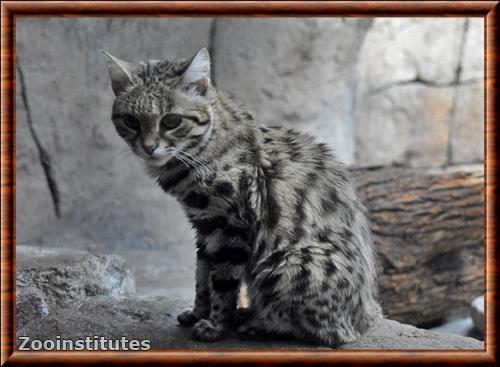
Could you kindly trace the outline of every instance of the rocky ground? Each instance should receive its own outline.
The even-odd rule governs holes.
[[[280,348],[318,348],[290,340],[241,341],[236,335],[229,335],[227,340],[210,344],[192,341],[189,336],[189,330],[177,326],[176,315],[191,304],[191,289],[183,286],[193,278],[181,281],[182,269],[177,273],[166,274],[166,282],[179,285],[168,294],[147,296],[135,291],[136,284],[133,272],[127,269],[123,259],[115,255],[94,255],[81,251],[17,246],[17,336],[28,336],[33,339],[55,339],[58,334],[62,338],[74,339],[97,335],[119,340],[123,335],[129,339],[150,340],[152,349],[179,348],[208,349],[213,348]],[[417,328],[386,319],[380,322],[357,341],[340,347],[344,349],[483,349],[483,343],[472,338],[442,334]],[[142,273],[140,280],[148,285],[148,274]],[[176,261],[174,257],[165,261]]]

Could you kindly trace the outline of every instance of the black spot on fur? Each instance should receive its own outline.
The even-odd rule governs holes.
[[[258,128],[263,132],[265,133],[269,131],[269,129],[267,127],[261,126]]]
[[[234,191],[234,189],[231,183],[229,182],[219,182],[215,187],[215,189],[216,193],[222,196],[227,196],[229,197],[233,195]]]
[[[223,279],[217,278],[214,276],[211,277],[213,288],[216,292],[224,293],[232,291],[234,291],[238,288],[240,283],[238,279],[231,278],[229,279]]]
[[[159,183],[163,190],[167,191],[176,186],[182,181],[187,178],[190,172],[190,170],[186,168],[183,168],[171,176],[166,179],[160,181]]]
[[[343,252],[348,260],[352,261],[353,259],[354,261],[355,255],[354,253],[350,248],[346,248],[344,245],[343,250]]]
[[[256,259],[260,259],[260,258],[264,252],[267,247],[267,242],[265,240],[261,240],[258,246],[258,247],[256,255]]]
[[[348,175],[344,170],[340,169],[333,169],[333,172],[338,180],[344,183],[349,181],[350,179]]]
[[[273,243],[273,249],[277,249],[280,244],[282,240],[282,237],[279,235],[277,235]]]
[[[327,228],[320,230],[317,233],[317,237],[319,241],[324,242],[330,242],[329,236],[330,232],[331,231]]]
[[[299,161],[302,156],[300,149],[295,149],[297,150],[292,151],[290,157],[291,160],[295,162]]]
[[[244,118],[248,120],[253,120],[253,116],[247,112],[245,111],[244,111],[241,113]]]
[[[359,272],[358,275],[358,279],[360,284],[364,284],[365,282],[365,278],[361,272]]]
[[[260,285],[263,290],[274,290],[276,285],[280,280],[281,278],[281,274],[271,274],[266,276],[265,276]]]
[[[311,316],[316,315],[317,311],[313,309],[308,307],[303,310],[303,314],[306,316]]]
[[[323,312],[321,312],[317,314],[318,319],[321,321],[326,321],[330,320],[331,316],[327,313]]]
[[[309,284],[310,280],[311,271],[308,268],[302,267],[300,271],[296,274],[293,280],[294,284],[294,291],[300,294],[306,290]]]
[[[293,234],[290,240],[291,245],[292,244],[296,244],[304,237],[305,233],[304,229],[300,226],[298,226],[293,230]]]
[[[278,223],[280,219],[281,213],[281,208],[277,201],[273,186],[271,184],[271,179],[267,177],[266,181],[267,201],[267,206],[268,218],[267,223],[270,229],[274,229]]]
[[[210,218],[197,220],[192,220],[193,225],[200,235],[208,235],[212,233],[216,230],[225,228],[227,224],[227,218],[222,216],[218,216]]]
[[[342,289],[346,289],[349,285],[349,282],[345,278],[341,277],[337,282],[337,287],[342,290]]]
[[[227,246],[222,246],[212,255],[214,261],[219,263],[222,262],[228,262],[232,264],[242,264],[248,261],[250,257],[250,251],[246,248]]]
[[[275,268],[283,259],[286,255],[286,251],[280,250],[273,252],[271,255],[266,258],[262,264],[263,269],[264,268]]]
[[[198,193],[194,191],[192,191],[188,193],[188,194],[184,199],[185,204],[190,207],[198,209],[204,209],[208,206],[209,202],[209,198],[207,195]]]
[[[328,257],[329,256],[334,252],[341,252],[345,253],[345,249],[341,248],[330,236],[332,235],[332,231],[330,229],[326,228],[319,231],[318,231],[316,235],[319,241],[331,244],[330,245],[328,249],[326,249],[326,253]]]
[[[303,238],[305,234],[305,230],[303,229],[303,225],[306,218],[306,214],[304,206],[307,197],[307,193],[305,189],[297,189],[295,193],[296,201],[294,207],[296,214],[294,221],[294,226],[293,235],[290,240],[291,244],[295,244],[299,242]]]
[[[345,227],[343,227],[343,229],[341,233],[340,234],[344,243],[352,243],[353,234],[351,230],[349,228]]]
[[[324,143],[319,143],[318,146],[317,144],[319,152],[323,155],[330,155],[331,153],[331,151],[329,147]]]
[[[320,324],[319,320],[312,316],[308,317],[306,317],[306,320],[308,324],[314,328],[319,328],[321,326],[321,322]]]
[[[264,143],[267,144],[273,142],[273,139],[268,137],[264,139]]]
[[[236,237],[241,239],[244,242],[248,244],[251,242],[251,236],[252,232],[250,228],[246,227],[242,227],[231,225],[227,225],[224,230],[224,235],[227,237],[232,238]]]
[[[321,291],[324,293],[330,290],[331,287],[328,281],[324,280],[326,281],[323,281],[321,287]]]
[[[243,164],[246,163],[250,161],[250,155],[246,153],[244,153],[239,156],[237,161],[239,164]]]
[[[166,171],[174,169],[178,167],[182,166],[182,162],[175,157],[174,157],[170,159],[164,167]]]
[[[197,252],[197,256],[202,259],[207,260],[209,259],[209,256],[207,252],[206,251],[206,246],[207,246],[206,242],[202,241],[198,241],[197,243],[196,241]]]
[[[334,212],[339,204],[340,201],[338,197],[337,191],[333,188],[331,188],[329,192],[327,197],[322,199],[321,202],[321,206],[324,212],[329,213]]]
[[[332,262],[328,262],[325,266],[325,274],[328,278],[330,277],[337,272],[338,269],[337,268]]]
[[[311,263],[313,259],[312,254],[311,254],[309,249],[307,248],[301,248],[301,258],[304,264],[306,264]]]
[[[277,302],[278,293],[274,291],[269,291],[271,292],[263,292],[261,296],[261,302],[263,307],[264,307]]]
[[[330,303],[328,299],[322,298],[324,299],[320,299],[317,301],[317,305],[321,307],[324,307],[329,306]]]
[[[294,281],[299,282],[306,282],[308,281],[311,274],[311,271],[307,268],[306,267],[302,266],[300,271],[295,275],[294,280]]]

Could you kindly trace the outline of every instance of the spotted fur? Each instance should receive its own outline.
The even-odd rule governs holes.
[[[348,172],[324,144],[317,143],[312,137],[289,129],[261,126],[235,101],[210,85],[210,63],[207,51],[203,48],[190,61],[142,63],[137,68],[106,53],[115,97],[113,119],[118,132],[137,155],[144,158],[149,173],[166,192],[176,197],[182,204],[196,234],[196,295],[194,308],[178,315],[180,326],[191,326],[195,338],[206,341],[220,340],[232,325],[239,325],[238,330],[243,337],[259,337],[265,334],[281,334],[332,347],[356,339],[382,315],[376,299],[375,268],[372,241],[368,227],[365,210],[355,193]],[[247,284],[250,309],[237,311],[237,298],[242,281]],[[173,129],[165,129],[165,116],[179,114],[182,122]],[[166,125],[173,124],[179,117],[168,117]],[[138,125],[131,129],[131,121]]]

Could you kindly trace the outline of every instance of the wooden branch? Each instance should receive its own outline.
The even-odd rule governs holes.
[[[453,313],[465,310],[473,299],[484,293],[484,171],[446,173],[432,173],[428,171],[396,168],[375,169],[352,169],[353,175],[358,191],[370,214],[371,226],[379,255],[380,273],[380,296],[385,315],[402,322],[418,325],[433,323]]]

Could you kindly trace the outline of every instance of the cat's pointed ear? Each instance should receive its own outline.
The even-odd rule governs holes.
[[[208,52],[206,48],[202,48],[195,54],[186,70],[183,75],[182,80],[183,85],[186,86],[188,91],[201,95],[205,95],[210,85],[210,57]]]
[[[133,69],[132,65],[126,62],[115,57],[103,50],[101,50],[101,54],[103,55],[105,59],[107,64],[112,86],[113,92],[117,95],[122,92],[130,85],[133,83]]]

